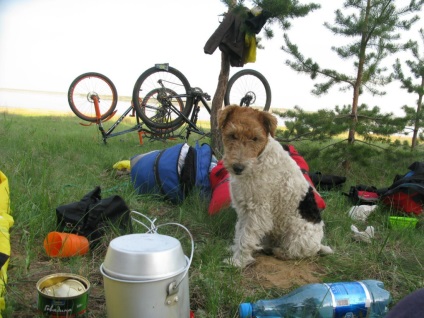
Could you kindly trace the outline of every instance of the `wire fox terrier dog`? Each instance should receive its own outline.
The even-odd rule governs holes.
[[[304,258],[313,256],[319,253],[326,254],[334,253],[331,248],[321,244],[324,234],[324,224],[314,198],[313,189],[304,177],[299,167],[280,143],[273,138],[277,127],[277,120],[272,114],[247,107],[241,107],[233,105],[224,108],[219,114],[218,121],[224,147],[224,164],[230,175],[230,190],[232,205],[236,209],[237,217],[234,241],[231,247],[232,257],[226,261],[231,264],[242,268],[254,261],[253,253],[257,251],[271,253],[276,257],[283,260]]]

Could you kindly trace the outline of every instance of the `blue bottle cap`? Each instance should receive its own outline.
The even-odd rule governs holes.
[[[252,307],[251,303],[243,303],[239,305],[239,317],[242,318],[251,318],[252,316]]]

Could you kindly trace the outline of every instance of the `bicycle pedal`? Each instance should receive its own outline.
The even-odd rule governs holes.
[[[132,114],[130,115],[128,116],[130,117],[134,117],[136,116]]]

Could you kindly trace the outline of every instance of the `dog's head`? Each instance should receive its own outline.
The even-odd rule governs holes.
[[[220,111],[218,119],[218,126],[221,132],[224,148],[224,163],[229,172],[233,174],[240,175],[246,173],[247,168],[251,167],[258,157],[266,147],[268,140],[268,136],[274,137],[277,126],[277,119],[270,113],[253,109],[248,107],[241,107],[234,105],[226,107]]]

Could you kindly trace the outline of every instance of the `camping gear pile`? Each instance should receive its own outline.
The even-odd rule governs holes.
[[[156,194],[175,203],[181,203],[193,188],[201,188],[201,193],[210,200],[208,213],[212,215],[231,205],[229,185],[230,177],[221,160],[217,161],[213,155],[209,145],[205,144],[201,146],[197,145],[193,148],[186,144],[179,144],[166,149],[135,156],[131,160],[131,179],[139,194]],[[403,175],[396,175],[392,185],[386,188],[377,189],[376,187],[362,184],[351,186],[349,192],[344,194],[349,197],[354,206],[349,212],[352,218],[366,219],[371,211],[365,212],[366,207],[357,208],[362,205],[375,205],[379,203],[401,213],[411,213],[417,215],[423,213],[424,197],[424,162],[415,162],[408,167],[410,171]],[[320,172],[310,172],[307,162],[298,152],[293,145],[283,145],[302,171],[305,178],[314,190],[315,200],[321,211],[327,206],[319,191],[340,190],[346,181],[346,177],[333,175],[324,175]]]
[[[132,183],[139,194],[151,194],[158,195],[174,203],[181,203],[194,188],[199,189],[202,195],[210,200],[208,214],[213,215],[230,206],[231,202],[229,184],[230,176],[223,164],[222,160],[218,161],[213,155],[211,148],[208,144],[196,145],[192,147],[185,143],[181,143],[163,150],[157,150],[132,157],[130,170]],[[320,211],[325,209],[325,202],[316,189],[316,185],[326,189],[338,188],[345,182],[346,178],[337,176],[324,176],[319,173],[310,174],[307,162],[297,151],[293,145],[284,145],[284,149],[289,152],[302,171],[305,178],[314,190],[315,200]],[[316,182],[312,182],[311,175]]]
[[[385,206],[400,212],[410,214],[419,215],[423,212],[424,200],[424,162],[413,162],[408,168],[410,171],[402,175],[396,175],[393,182],[389,187],[383,188],[378,188],[374,186],[361,185],[351,186],[349,192],[344,194],[349,197],[354,204],[359,205],[373,205],[380,203]]]

